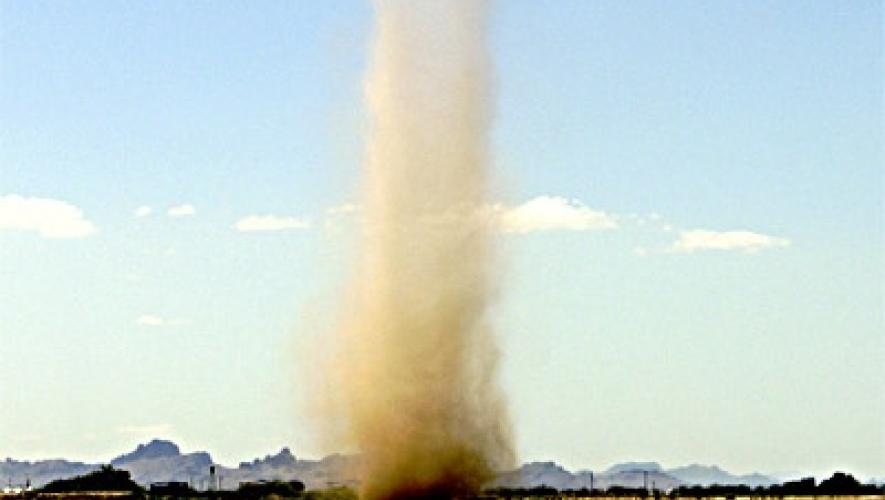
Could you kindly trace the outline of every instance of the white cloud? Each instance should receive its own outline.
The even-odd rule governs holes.
[[[140,316],[136,319],[136,323],[143,326],[162,326],[165,324],[165,320],[158,316],[147,314],[145,314]]]
[[[148,327],[168,327],[181,326],[190,324],[190,320],[180,319],[168,319],[152,314],[141,314],[135,321],[137,325]]]
[[[151,214],[152,212],[152,208],[148,206],[139,206],[134,212],[135,217],[145,217]]]
[[[753,253],[766,248],[785,247],[791,245],[791,240],[743,230],[733,231],[689,230],[680,232],[680,238],[670,246],[669,251],[680,253],[690,253],[703,250],[735,250]]]
[[[310,223],[306,218],[286,217],[271,215],[250,215],[240,219],[234,226],[237,230],[242,232],[257,231],[275,231],[297,229],[306,229],[310,227]]]
[[[25,197],[14,194],[0,196],[0,230],[25,231],[33,231],[47,238],[79,238],[89,236],[97,231],[95,225],[84,217],[80,208],[63,201],[47,198]]]
[[[327,215],[333,216],[340,215],[345,215],[354,213],[359,210],[359,206],[351,203],[346,203],[331,207],[326,210]]]
[[[194,206],[190,204],[184,204],[180,205],[171,207],[167,210],[167,214],[171,217],[179,217],[190,216],[195,215],[196,211]]]
[[[496,205],[492,208],[497,215],[501,230],[507,233],[518,233],[522,234],[537,231],[558,230],[583,231],[601,229],[609,229],[617,227],[617,223],[613,217],[603,212],[591,209],[577,200],[568,200],[561,197],[539,196],[515,207],[505,207],[501,205]]]
[[[328,233],[332,233],[337,231],[341,224],[358,218],[361,207],[353,203],[345,203],[327,208],[325,212],[326,215],[323,221],[323,229]]]

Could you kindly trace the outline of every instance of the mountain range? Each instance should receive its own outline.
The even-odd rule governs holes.
[[[299,479],[309,488],[321,488],[333,485],[359,485],[359,455],[331,455],[319,460],[297,459],[288,448],[282,448],[278,453],[241,463],[236,467],[228,467],[214,463],[208,452],[182,453],[178,446],[171,441],[155,439],[111,460],[110,464],[116,468],[129,471],[135,481],[143,485],[157,482],[180,481],[188,482],[198,489],[209,487],[209,466],[215,465],[217,478],[223,488],[235,488],[240,482],[277,479],[282,480]],[[612,486],[637,487],[647,486],[665,490],[681,485],[744,484],[751,486],[766,485],[779,482],[774,478],[759,474],[735,475],[713,465],[694,465],[665,469],[655,462],[635,462],[616,464],[603,471],[570,471],[555,462],[530,462],[514,470],[500,473],[488,486],[517,487],[551,486],[558,489],[607,488]],[[0,462],[0,478],[13,484],[23,484],[28,479],[38,487],[52,480],[77,476],[97,469],[102,465],[63,460],[19,461],[9,458]]]

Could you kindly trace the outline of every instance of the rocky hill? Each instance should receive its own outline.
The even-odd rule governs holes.
[[[735,485],[742,484],[754,487],[757,486],[767,486],[778,482],[770,477],[757,473],[745,475],[734,475],[725,471],[714,465],[702,465],[694,464],[686,466],[668,469],[667,473],[683,482],[687,484],[694,485],[708,486],[713,484],[724,485]]]
[[[580,471],[572,473],[554,462],[535,462],[522,465],[518,470],[500,474],[492,485],[499,486],[529,488],[539,486],[549,486],[559,489],[571,489],[592,488],[603,489],[613,486],[618,486],[635,488],[644,486],[647,479],[647,486],[665,490],[681,485],[681,481],[663,472],[659,466],[652,468],[633,467],[632,464],[619,464],[602,472]]]
[[[198,489],[206,489],[210,485],[209,466],[215,464],[217,479],[223,488],[234,489],[243,481],[299,479],[309,488],[322,488],[331,485],[358,485],[359,456],[331,455],[319,460],[299,459],[287,448],[282,448],[278,453],[240,463],[237,467],[228,467],[215,463],[208,452],[182,453],[177,445],[171,441],[156,439],[111,460],[110,464],[117,468],[129,471],[136,482],[145,486],[155,482],[178,481],[188,482]],[[669,469],[664,469],[656,462],[631,462],[614,465],[601,472],[582,471],[572,472],[554,462],[532,462],[512,471],[502,472],[489,486],[524,487],[549,486],[559,489],[606,488],[613,486],[641,487],[645,484],[665,490],[684,484],[746,484],[751,486],[773,484],[776,480],[759,474],[734,475],[715,466],[691,465]],[[99,468],[100,464],[89,464],[58,459],[32,462],[7,459],[0,463],[0,477],[15,484],[24,484],[28,478],[34,486],[40,486],[54,479],[67,478],[84,474]]]
[[[169,441],[154,440],[147,444],[138,446],[136,450],[111,460],[111,465],[116,468],[129,471],[133,480],[143,485],[155,482],[181,481],[199,484],[195,482],[208,479],[208,471],[213,462],[209,454],[205,452],[198,452],[187,454],[182,454],[177,445]]]

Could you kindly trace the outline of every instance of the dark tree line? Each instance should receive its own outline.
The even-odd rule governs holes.
[[[667,500],[679,497],[698,498],[723,497],[729,500],[739,496],[765,496],[770,497],[828,495],[885,495],[885,485],[863,484],[849,474],[838,472],[817,484],[814,478],[806,478],[775,485],[753,487],[742,485],[680,486],[665,493],[661,491],[617,486],[590,490],[586,488],[561,490],[546,486],[527,488],[498,488],[486,490],[481,498],[529,498],[550,499],[584,497],[635,497]],[[241,484],[237,491],[196,492],[184,483],[168,483],[165,491],[146,491],[131,479],[129,472],[106,465],[98,470],[82,476],[52,481],[34,493],[127,492],[134,498],[208,498],[212,500],[253,500],[271,498],[297,498],[305,500],[345,499],[354,500],[356,496],[351,489],[342,488],[325,491],[305,491],[304,484],[298,481],[272,481]],[[169,486],[181,486],[177,490]]]
[[[485,494],[499,498],[563,498],[586,497],[631,497],[669,499],[680,497],[697,498],[723,497],[729,500],[739,496],[769,496],[774,497],[828,495],[885,495],[885,485],[863,484],[849,474],[837,472],[829,478],[818,483],[811,477],[769,486],[725,485],[695,486],[680,486],[665,493],[659,490],[614,486],[604,489],[596,489],[590,490],[586,488],[559,490],[545,485],[531,488],[502,488],[488,489]]]
[[[104,465],[98,470],[81,476],[53,481],[38,490],[22,495],[26,498],[35,498],[41,493],[78,493],[101,492],[119,492],[130,493],[129,498],[143,500],[197,499],[208,500],[251,500],[274,499],[327,500],[356,500],[356,495],[352,490],[342,487],[319,491],[305,491],[304,483],[296,480],[284,481],[278,480],[241,483],[237,490],[209,491],[195,491],[187,483],[179,482],[159,483],[154,485],[147,491],[132,480],[129,471],[115,469],[109,465]]]
[[[262,482],[244,483],[240,485],[237,491],[238,495],[242,498],[262,498],[272,496],[288,498],[300,497],[305,490],[305,484],[296,480],[294,481],[274,481]]]
[[[81,476],[51,481],[39,490],[41,492],[54,493],[89,492],[101,491],[128,492],[134,495],[141,495],[145,490],[132,480],[128,471],[115,469],[109,465],[103,465],[100,469]]]
[[[879,486],[872,484],[863,484],[851,475],[841,472],[836,472],[829,478],[817,483],[814,478],[810,477],[768,486],[760,486],[753,488],[744,485],[726,486],[714,485],[707,487],[679,487],[673,491],[677,496],[696,497],[723,496],[727,497],[752,495],[759,496],[796,496],[819,495],[878,495],[885,494],[885,486]]]

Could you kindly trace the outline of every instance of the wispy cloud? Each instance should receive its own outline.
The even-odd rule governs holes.
[[[337,216],[351,214],[355,213],[359,210],[359,206],[355,204],[351,203],[346,203],[334,206],[333,206],[326,209],[326,214],[332,216]]]
[[[136,318],[135,322],[140,326],[149,327],[166,327],[183,326],[191,323],[188,320],[177,318],[165,318],[152,314],[143,314]]]
[[[134,216],[139,218],[149,216],[152,212],[152,208],[148,206],[139,206],[134,212]]]
[[[490,216],[501,232],[522,234],[539,231],[553,231],[557,230],[580,231],[615,228],[618,224],[615,217],[604,212],[591,209],[579,201],[553,196],[539,196],[519,205],[511,206],[500,203],[489,205],[483,208],[483,216]],[[351,202],[326,208],[326,227],[330,227],[335,219],[360,213],[361,207]]]
[[[743,230],[731,231],[688,230],[680,232],[679,238],[669,247],[668,251],[678,253],[692,253],[707,250],[733,250],[754,253],[764,249],[789,246],[792,242],[788,239]]]
[[[299,229],[306,229],[310,227],[309,219],[285,216],[269,215],[249,215],[238,220],[234,226],[237,230],[243,232],[266,231],[275,231]]]
[[[514,207],[507,207],[497,203],[492,208],[497,217],[501,230],[506,233],[513,233],[522,234],[539,231],[565,230],[572,231],[580,231],[610,229],[618,227],[614,217],[604,212],[591,209],[577,200],[569,200],[562,197],[540,196]]]
[[[176,206],[170,207],[167,211],[167,215],[171,217],[182,217],[195,215],[196,211],[194,206],[190,204],[183,204]]]
[[[84,216],[81,209],[64,201],[48,198],[26,197],[14,194],[0,196],[0,230],[21,231],[28,231],[35,232],[46,238],[81,238],[94,234],[97,230],[96,226]]]

